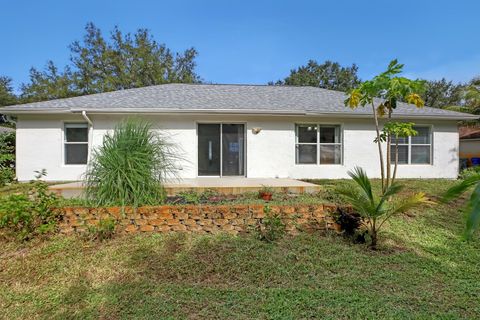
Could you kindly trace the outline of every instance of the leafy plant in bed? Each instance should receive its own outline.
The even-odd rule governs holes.
[[[37,172],[36,179],[32,184],[32,187],[23,193],[15,194],[0,198],[0,227],[7,238],[13,237],[22,240],[28,240],[40,235],[55,231],[59,216],[58,212],[53,209],[59,204],[59,198],[53,193],[49,192],[47,184],[39,179],[46,175],[46,170]]]
[[[265,201],[271,201],[273,196],[273,188],[267,186],[263,186],[262,189],[259,190],[259,198],[263,199]]]

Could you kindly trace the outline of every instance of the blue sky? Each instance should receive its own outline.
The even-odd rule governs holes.
[[[337,61],[344,65],[357,64],[361,78],[366,79],[382,70],[393,57],[406,65],[405,72],[407,76],[434,79],[444,77],[457,81],[466,81],[480,73],[480,34],[478,14],[480,10],[480,1],[409,0],[357,1],[279,1],[227,1],[103,1],[99,0],[65,1],[48,1],[0,0],[0,74],[12,77],[16,86],[27,81],[29,68],[33,66],[41,68],[49,58],[63,67],[69,60],[68,46],[72,41],[82,39],[86,22],[93,22],[106,33],[117,24],[121,30],[133,32],[142,27],[150,29],[156,40],[175,50],[183,50],[193,45],[199,52],[197,72],[206,80],[217,83],[251,83],[262,84],[285,77],[291,69],[305,63],[308,59]]]

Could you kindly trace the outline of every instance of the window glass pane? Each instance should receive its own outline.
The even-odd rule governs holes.
[[[339,145],[321,145],[320,148],[320,164],[340,164],[341,162],[341,146]]]
[[[408,164],[408,146],[398,146],[398,164]],[[391,163],[394,164],[395,162],[396,153],[396,149],[395,146],[391,146]]]
[[[415,136],[412,136],[411,139],[411,143],[414,144],[430,144],[430,128],[428,127],[414,127],[414,129],[419,133]]]
[[[320,126],[320,143],[340,143],[340,127],[338,126]]]
[[[317,126],[313,124],[311,125],[299,125],[298,128],[298,142],[301,143],[316,143],[317,141]]]
[[[85,164],[87,163],[88,153],[88,145],[86,144],[66,144],[65,147],[65,164]]]
[[[88,128],[86,124],[85,125],[81,124],[69,124],[65,126],[65,130],[66,142],[88,142]]]
[[[315,145],[297,145],[296,148],[296,163],[301,164],[316,164],[317,162],[317,146]]]
[[[412,145],[411,148],[412,155],[411,156],[411,163],[414,164],[430,164],[430,146],[416,146]]]
[[[398,144],[408,144],[408,138],[401,137],[397,138],[396,137],[392,137],[392,142],[390,143],[395,144],[396,144],[398,139]]]

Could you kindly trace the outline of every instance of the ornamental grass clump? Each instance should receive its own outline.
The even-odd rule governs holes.
[[[176,170],[175,163],[178,158],[175,148],[161,135],[152,129],[152,125],[145,121],[137,119],[127,119],[116,126],[113,132],[105,135],[102,145],[94,151],[86,175],[86,198],[95,205],[101,206],[116,205],[137,207],[143,205],[152,205],[164,203],[165,195],[163,186],[167,178],[176,177]]]

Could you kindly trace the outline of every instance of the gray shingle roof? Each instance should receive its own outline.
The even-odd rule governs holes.
[[[359,108],[352,110],[344,106],[345,93],[313,87],[287,86],[243,85],[191,84],[166,84],[160,85],[55,100],[4,107],[1,112],[13,114],[27,112],[49,113],[56,112],[77,112],[84,111],[93,113],[166,112],[232,113],[253,114],[263,113],[268,114],[290,114],[352,116],[366,116],[371,114],[371,108]],[[439,118],[456,120],[478,118],[473,115],[433,108],[426,107],[418,109],[412,105],[401,103],[395,112],[396,117],[413,118]]]

